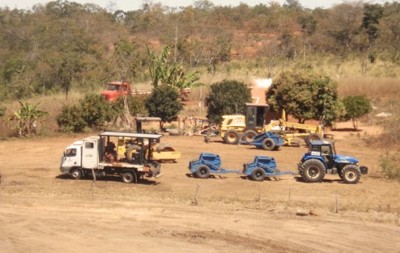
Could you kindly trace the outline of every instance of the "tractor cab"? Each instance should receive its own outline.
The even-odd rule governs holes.
[[[334,167],[335,158],[336,156],[336,152],[335,147],[333,142],[325,141],[311,141],[309,146],[309,150],[308,154],[312,156],[317,156],[323,158],[324,161],[327,166],[328,169]]]
[[[256,104],[246,103],[246,113],[245,117],[246,121],[246,128],[248,129],[252,129],[258,132],[262,131],[263,128],[265,124],[265,120],[267,113],[269,110],[269,105],[265,104]]]

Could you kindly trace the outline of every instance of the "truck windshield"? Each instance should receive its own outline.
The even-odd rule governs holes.
[[[69,148],[71,149],[67,149],[65,152],[65,156],[69,157],[73,157],[76,156],[77,151],[76,148]]]
[[[107,86],[107,90],[109,90],[114,91],[112,90],[118,91],[120,86],[118,85],[112,84],[108,84]]]

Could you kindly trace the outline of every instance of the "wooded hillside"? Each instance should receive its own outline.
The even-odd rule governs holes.
[[[72,89],[91,90],[111,80],[127,79],[133,82],[145,82],[149,80],[148,67],[149,51],[158,51],[165,45],[171,48],[171,59],[181,63],[188,69],[195,68],[213,73],[231,68],[263,68],[270,74],[284,68],[301,66],[311,68],[324,60],[335,66],[335,70],[339,73],[344,61],[354,61],[360,64],[360,75],[368,74],[369,67],[378,62],[384,62],[386,67],[372,75],[393,76],[398,75],[390,66],[400,66],[400,3],[395,2],[382,5],[357,2],[347,2],[328,9],[305,9],[295,0],[288,0],[282,5],[276,3],[262,4],[253,7],[243,4],[234,7],[218,6],[207,0],[198,0],[191,6],[179,8],[171,8],[158,3],[144,4],[141,9],[127,12],[121,11],[110,12],[94,4],[80,4],[73,2],[59,0],[43,5],[36,5],[32,10],[0,9],[0,98],[4,100],[30,97],[36,94],[47,94],[61,91],[67,94]]]

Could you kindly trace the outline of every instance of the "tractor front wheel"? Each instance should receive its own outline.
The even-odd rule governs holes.
[[[265,173],[263,169],[259,168],[255,168],[257,169],[254,169],[250,176],[250,179],[256,181],[264,181],[265,177]]]
[[[275,149],[275,144],[274,140],[270,138],[266,138],[264,141],[263,139],[262,146],[264,150],[268,150],[271,151]]]
[[[202,165],[200,166],[199,166],[195,172],[195,176],[199,178],[208,178],[210,175],[210,170],[207,165]]]
[[[224,142],[228,144],[238,144],[239,140],[239,136],[237,132],[234,130],[230,130],[226,132],[224,136]]]
[[[341,178],[345,183],[349,184],[353,184],[357,183],[360,179],[361,177],[361,173],[358,167],[354,165],[347,165],[342,169],[341,174]]]
[[[323,179],[325,175],[325,165],[319,160],[315,159],[311,159],[306,161],[301,165],[301,169],[300,174],[305,182],[321,182]]]

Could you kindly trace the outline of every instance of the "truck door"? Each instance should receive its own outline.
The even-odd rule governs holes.
[[[97,168],[99,159],[97,145],[97,141],[93,140],[86,140],[88,141],[84,141],[82,151],[82,167],[85,168]]]

